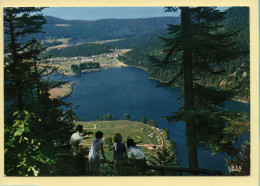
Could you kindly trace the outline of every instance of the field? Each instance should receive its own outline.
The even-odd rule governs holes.
[[[73,73],[71,69],[71,65],[78,65],[82,63],[80,60],[68,60],[60,62],[55,62],[57,63],[51,66],[58,67],[57,73],[70,76],[73,75],[75,75],[75,73]],[[54,62],[56,59],[57,58],[53,58]]]
[[[61,39],[50,39],[42,40],[42,42],[44,42],[51,43],[57,41],[57,42],[61,42],[63,43],[55,46],[49,47],[45,50],[47,51],[53,49],[58,49],[67,47],[72,46],[68,44],[68,43],[70,39],[71,38],[63,38]]]
[[[97,58],[96,58],[94,62],[98,62],[102,68],[111,68],[125,66],[128,66],[123,63],[117,60],[117,58],[113,57],[99,57]]]
[[[131,50],[128,49],[119,49],[121,50],[117,50],[113,53],[106,54],[93,56],[90,58],[94,61],[91,62],[97,62],[99,63],[101,68],[103,69],[110,68],[126,66],[128,66],[118,60],[115,56],[120,55],[122,55],[127,52]],[[71,65],[78,65],[82,63],[88,63],[86,62],[82,62],[82,60],[78,59],[75,60],[74,57],[70,58],[60,57],[62,58],[56,57],[58,58],[51,58],[49,63],[47,64],[58,68],[57,73],[69,76],[76,75],[71,69]],[[99,69],[90,69],[92,70],[87,70],[86,72],[90,71],[101,70]]]
[[[76,122],[76,126],[77,124],[81,124],[84,126],[84,130],[88,132],[92,132],[94,133],[97,131],[102,131],[104,134],[103,141],[104,139],[104,148],[106,155],[107,159],[113,160],[112,159],[112,152],[108,145],[105,141],[105,139],[110,137],[114,138],[115,133],[120,133],[123,137],[123,143],[127,144],[126,143],[128,137],[134,139],[137,144],[145,154],[148,157],[155,154],[156,148],[162,145],[163,143],[167,143],[169,141],[165,140],[165,139],[163,131],[155,128],[152,128],[150,125],[139,122],[130,121],[126,120],[122,120],[120,121],[104,121],[82,122]],[[86,135],[84,138],[83,145],[90,148],[91,142],[94,137],[94,134],[90,135]],[[148,149],[147,145],[151,144],[149,145],[153,144],[154,148],[150,149]],[[153,135],[150,134],[153,133]]]
[[[91,43],[103,44],[111,42],[113,42],[118,41],[123,39],[113,39],[111,40],[105,40],[93,42]]]
[[[51,43],[55,41],[63,42],[63,44],[68,44],[68,40],[69,42],[70,38],[62,38],[60,39],[50,39],[42,40],[42,42],[46,42]]]

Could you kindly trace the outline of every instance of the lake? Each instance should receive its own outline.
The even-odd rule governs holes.
[[[142,115],[148,119],[157,121],[159,128],[168,128],[170,132],[170,138],[175,140],[177,147],[177,161],[180,166],[188,167],[186,142],[184,134],[185,128],[185,124],[176,123],[170,126],[165,119],[161,117],[169,115],[180,107],[181,104],[178,98],[181,91],[178,89],[170,89],[166,87],[156,88],[156,80],[151,80],[149,74],[141,69],[129,67],[122,67],[120,68],[115,68],[83,74],[76,76],[65,76],[55,75],[51,77],[56,80],[67,80],[75,83],[73,87],[73,93],[64,99],[64,101],[73,103],[74,106],[79,105],[80,107],[76,111],[79,117],[84,119],[86,121],[91,121],[96,120],[96,116],[105,115],[109,113],[116,116],[117,119],[122,119],[125,113],[129,114],[132,120],[140,121]],[[225,164],[224,155],[220,154],[213,156],[208,152],[198,149],[198,155],[199,167],[204,168],[218,170],[224,172],[228,172]],[[249,112],[250,104],[232,101],[226,104],[227,108],[246,111]]]

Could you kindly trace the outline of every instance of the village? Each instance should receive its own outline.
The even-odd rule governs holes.
[[[62,62],[93,62],[98,58],[103,58],[114,59],[112,58],[118,57],[120,50],[114,50],[113,53],[107,53],[98,55],[86,56],[67,57],[63,57],[49,58],[48,60],[44,59],[43,58],[40,62],[42,63],[55,65],[56,64],[60,64]]]
[[[118,61],[117,57],[120,55],[125,55],[123,54],[131,50],[129,49],[112,49],[111,52],[97,55],[87,56],[64,57],[58,57],[46,59],[41,59],[40,62],[40,66],[45,66],[50,65],[53,67],[58,68],[56,72],[54,72],[62,75],[69,76],[78,75],[72,71],[71,66],[74,65],[79,65],[83,63],[99,63],[101,68],[99,69],[94,69],[83,71],[85,72],[89,72],[103,69],[119,67],[126,66],[125,64],[119,61]]]
[[[97,71],[104,69],[111,68],[115,68],[128,66],[121,62],[117,59],[118,55],[122,55],[126,52],[130,50],[128,49],[121,49],[119,50],[113,50],[113,53],[106,53],[98,55],[87,56],[67,57],[61,57],[51,58],[47,60],[43,58],[40,62],[40,66],[44,67],[45,66],[51,66],[57,69],[55,73],[67,76],[71,76],[78,75],[72,71],[72,65],[78,65],[86,63],[99,63],[101,68],[97,69],[92,69],[82,70],[82,73]],[[50,95],[50,98],[63,98],[70,95],[72,93],[73,89],[73,82],[61,86],[56,88],[49,91]]]

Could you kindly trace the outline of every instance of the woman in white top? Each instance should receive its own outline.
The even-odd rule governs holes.
[[[144,154],[139,147],[136,146],[134,140],[132,139],[128,139],[127,142],[127,148],[128,146],[127,152],[128,158],[141,159],[145,159],[145,155]]]
[[[144,153],[142,152],[140,148],[136,146],[134,140],[132,139],[128,139],[127,142],[127,154],[128,158],[140,159],[144,159],[145,157]]]
[[[99,152],[100,149],[104,160],[106,160],[105,153],[104,155],[103,142],[102,138],[103,136],[103,132],[99,131],[98,130],[95,134],[95,138],[92,141],[91,147],[88,158],[89,165],[89,169],[90,173],[95,174],[93,175],[98,175],[100,172],[100,168],[101,160]]]

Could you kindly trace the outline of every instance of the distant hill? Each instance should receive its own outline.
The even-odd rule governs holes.
[[[128,38],[122,39],[118,41],[107,42],[103,44],[87,43],[79,45],[67,46],[69,47],[55,49],[51,49],[45,52],[44,55],[50,55],[53,57],[66,57],[85,56],[97,55],[99,54],[112,52],[108,50],[111,49],[134,49],[147,43],[150,45],[152,40],[156,40],[155,44],[161,46],[162,42],[158,39],[159,36],[164,35],[167,33],[167,29],[162,28],[148,33],[143,34]],[[59,42],[53,42],[53,43],[45,43],[45,46],[52,46],[52,44],[55,43],[59,44]]]
[[[46,22],[48,23],[44,25],[43,30],[46,33],[37,35],[37,38],[41,40],[47,39],[70,38],[70,43],[83,42],[90,42],[104,40],[116,39],[133,37],[150,32],[160,29],[164,28],[166,29],[168,23],[176,24],[180,23],[180,17],[160,17],[150,18],[128,19],[105,19],[93,21],[73,20],[65,20],[49,16],[45,16]]]
[[[147,33],[135,36],[136,37],[127,38],[117,41],[110,42],[106,43],[116,48],[121,49],[133,49],[139,46],[145,45],[146,43],[150,43],[153,39],[157,40],[159,36],[165,35],[168,32],[166,28],[163,28]]]
[[[225,20],[223,24],[226,31],[228,31],[241,30],[236,39],[241,43],[243,51],[244,50],[249,50],[249,8],[247,7],[233,7],[227,10],[226,11],[226,15],[227,19]]]

